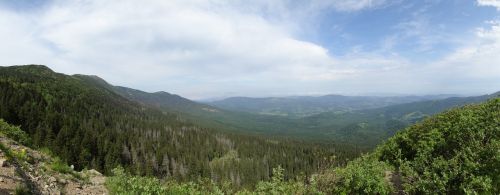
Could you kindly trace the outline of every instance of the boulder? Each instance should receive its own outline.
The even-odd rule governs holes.
[[[57,181],[56,178],[52,177],[51,176],[48,180],[49,183],[51,184]]]
[[[58,183],[63,184],[67,184],[68,183],[66,179],[60,179],[59,178]]]
[[[103,175],[99,172],[93,169],[91,169],[87,171],[88,176],[89,175],[96,176],[101,176]]]

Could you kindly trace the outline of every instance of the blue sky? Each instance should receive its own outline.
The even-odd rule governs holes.
[[[8,1],[0,1],[0,65],[29,64],[44,64],[59,72],[70,74],[80,73],[98,75],[113,84],[126,86],[148,91],[166,91],[194,99],[234,96],[273,96],[339,94],[357,95],[370,94],[485,94],[500,90],[500,0],[423,0],[419,1],[401,0],[332,0],[328,1],[258,0],[253,1],[195,0],[150,0],[144,1],[122,0],[88,0],[66,1],[60,0]]]
[[[488,26],[483,22],[496,17],[498,13],[494,7],[478,7],[476,1],[454,0],[440,1],[435,0],[431,1],[401,1],[381,7],[354,13],[340,13],[333,10],[329,11],[321,20],[318,32],[322,32],[317,38],[317,44],[324,44],[332,53],[341,55],[350,51],[344,49],[356,47],[368,51],[388,49],[388,52],[396,52],[415,61],[423,61],[432,60],[441,57],[460,45],[461,38],[474,36],[474,32],[476,28]],[[387,44],[391,44],[391,48],[384,48]],[[342,35],[339,39],[336,35],[338,34]]]

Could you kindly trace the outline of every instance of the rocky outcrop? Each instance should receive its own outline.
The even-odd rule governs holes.
[[[63,194],[109,194],[104,185],[106,178],[102,174],[95,170],[88,170],[80,172],[74,171],[67,173],[62,173],[52,169],[50,164],[55,161],[52,157],[39,151],[17,144],[16,142],[0,135],[0,143],[4,146],[0,153],[0,195],[7,194],[14,194],[15,191],[23,190],[30,191],[35,194],[48,194],[52,195]]]

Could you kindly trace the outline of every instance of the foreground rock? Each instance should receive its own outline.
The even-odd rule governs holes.
[[[0,195],[7,194],[12,194],[16,188],[18,184],[23,182],[22,178],[16,174],[16,168],[8,165],[6,157],[4,152],[0,150]]]
[[[8,158],[5,151],[0,151],[0,195],[7,194],[13,194],[18,189],[30,191],[36,194],[48,194],[52,195],[65,194],[109,194],[104,185],[106,178],[102,174],[95,170],[89,170],[80,172],[72,171],[62,173],[52,169],[51,163],[54,163],[54,159],[48,155],[43,153],[18,144],[11,140],[0,135],[0,143],[13,153],[22,154],[17,158]]]

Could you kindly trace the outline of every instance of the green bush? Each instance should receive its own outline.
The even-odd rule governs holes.
[[[350,162],[346,167],[333,169],[317,176],[314,181],[316,187],[323,192],[330,194],[389,194],[396,188],[410,194],[500,194],[500,97],[484,103],[451,110],[427,119],[400,132],[380,146],[371,154]],[[396,173],[397,183],[392,184],[388,173]]]
[[[33,163],[33,158],[27,154],[25,149],[22,149],[18,151],[14,150],[12,150],[1,143],[0,144],[0,150],[4,152],[8,160],[16,161],[17,162],[21,161],[31,163]]]
[[[204,186],[193,182],[179,183],[173,181],[169,181],[163,184],[158,178],[148,177],[132,176],[129,174],[125,173],[124,168],[119,167],[112,170],[113,176],[108,178],[106,181],[106,186],[111,194],[128,194],[132,195],[141,194],[149,194],[153,195],[160,194],[185,195],[208,194],[224,194],[211,180],[207,180],[199,183],[204,183]]]
[[[27,154],[26,149],[22,149],[18,151],[14,150],[11,150],[11,153],[14,158],[20,161],[32,163],[33,161],[32,157]]]
[[[38,151],[45,155],[46,155],[50,157],[54,156],[53,152],[47,147],[41,147],[43,148],[39,148]]]
[[[388,173],[393,171],[393,168],[389,165],[383,162],[378,161],[369,156],[365,156],[351,162],[345,167],[328,170],[326,173],[318,175],[314,178],[315,185],[319,190],[328,194],[390,194],[394,190],[389,180],[386,176]]]
[[[443,113],[408,128],[387,141],[387,142],[376,150],[380,160],[385,161],[399,168],[404,181],[403,185],[405,192],[420,194],[500,194],[500,97],[481,104],[468,106]]]
[[[3,134],[9,138],[10,138],[26,146],[30,146],[31,144],[31,140],[27,133],[23,131],[17,126],[13,126],[9,124],[2,119],[0,119],[0,133]]]
[[[158,179],[149,177],[130,176],[130,175],[125,173],[124,168],[119,167],[112,170],[113,176],[108,178],[106,181],[106,185],[111,195],[112,194],[128,194],[132,195],[139,194],[170,194],[166,187],[162,185]],[[183,189],[190,189],[189,184],[184,184],[184,186],[173,189],[178,194],[186,194],[187,190]]]
[[[64,174],[71,174],[73,171],[68,165],[57,157],[54,157],[52,160],[51,164],[50,162],[50,168],[55,171]]]
[[[208,194],[215,195],[233,194],[244,195],[252,195],[269,194],[273,195],[290,194],[321,194],[321,193],[301,182],[285,181],[283,175],[284,170],[280,167],[273,169],[273,176],[271,181],[265,182],[259,182],[256,187],[255,191],[244,189],[236,192],[231,188],[227,182],[221,186],[219,186],[209,179],[201,179],[196,182],[190,182],[180,183],[173,181],[168,181],[164,183],[155,178],[147,177],[132,176],[126,173],[123,168],[120,167],[113,169],[113,176],[108,178],[106,181],[106,186],[111,194],[149,194],[202,195]]]
[[[52,160],[49,165],[50,169],[51,169],[54,171],[64,174],[69,174],[73,176],[73,177],[81,180],[85,180],[89,179],[83,176],[78,172],[74,171],[68,164],[64,162],[58,157],[53,157]]]
[[[274,195],[289,194],[320,194],[320,192],[310,187],[305,185],[303,182],[287,181],[284,180],[284,173],[283,175],[284,170],[281,166],[277,166],[279,167],[273,169],[273,173],[271,181],[263,181],[258,183],[256,187],[255,194],[270,194]],[[250,194],[250,192],[243,191],[241,194]]]

